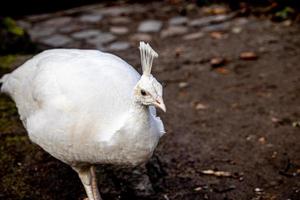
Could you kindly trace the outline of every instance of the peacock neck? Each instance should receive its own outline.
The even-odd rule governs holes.
[[[132,114],[137,121],[142,122],[144,123],[149,122],[149,107],[142,104],[138,102],[134,102],[132,109]]]

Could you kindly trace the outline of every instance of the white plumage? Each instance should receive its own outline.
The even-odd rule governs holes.
[[[152,61],[157,55],[148,44],[141,42],[140,47],[144,75],[141,76],[135,69],[120,58],[114,55],[94,50],[61,49],[47,50],[35,56],[11,73],[4,76],[1,80],[3,84],[1,90],[10,95],[16,103],[21,119],[32,141],[58,159],[72,166],[78,173],[84,185],[90,200],[101,199],[97,189],[93,164],[105,163],[125,165],[137,165],[146,161],[152,154],[160,137],[165,133],[162,121],[156,115],[155,106],[165,110],[162,98],[162,87],[151,74]]]

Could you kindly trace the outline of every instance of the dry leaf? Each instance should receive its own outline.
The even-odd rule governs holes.
[[[227,69],[223,67],[218,67],[220,68],[216,68],[216,71],[219,73],[224,75],[229,74],[230,71]]]

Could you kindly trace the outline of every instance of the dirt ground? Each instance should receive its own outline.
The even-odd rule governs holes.
[[[135,169],[118,169],[112,166],[98,166],[97,170],[101,192],[104,199],[134,199],[189,200],[206,199],[217,200],[221,199],[244,200],[252,199],[281,200],[300,200],[300,86],[300,30],[298,24],[274,23],[267,19],[247,16],[247,22],[238,34],[231,31],[207,33],[195,40],[184,40],[178,36],[164,38],[154,37],[151,43],[160,55],[153,68],[153,74],[165,85],[164,97],[168,112],[160,115],[164,122],[167,132],[161,140],[153,157],[146,166]],[[0,118],[0,199],[28,199],[32,200],[69,199],[84,199],[85,192],[75,172],[68,166],[55,159],[28,140],[27,135],[20,122],[14,104],[5,95],[1,94],[0,109],[1,113]],[[133,66],[139,68],[139,55],[135,46],[125,51],[115,52]],[[257,58],[240,59],[240,52],[255,52]],[[226,59],[220,66],[212,67],[211,59],[218,57]],[[158,9],[150,14],[166,22],[166,16]],[[190,18],[201,17],[203,13],[191,13]],[[221,174],[210,174],[204,170],[222,171]],[[176,15],[175,8],[170,14]],[[232,24],[238,18],[232,18]],[[140,16],[135,23],[144,17]]]

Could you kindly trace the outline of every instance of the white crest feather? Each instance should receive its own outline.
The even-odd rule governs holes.
[[[151,47],[147,42],[147,44],[141,40],[139,48],[141,57],[141,62],[142,66],[143,74],[148,75],[152,74],[151,73],[152,66],[153,60],[156,57],[158,57],[158,55]]]

